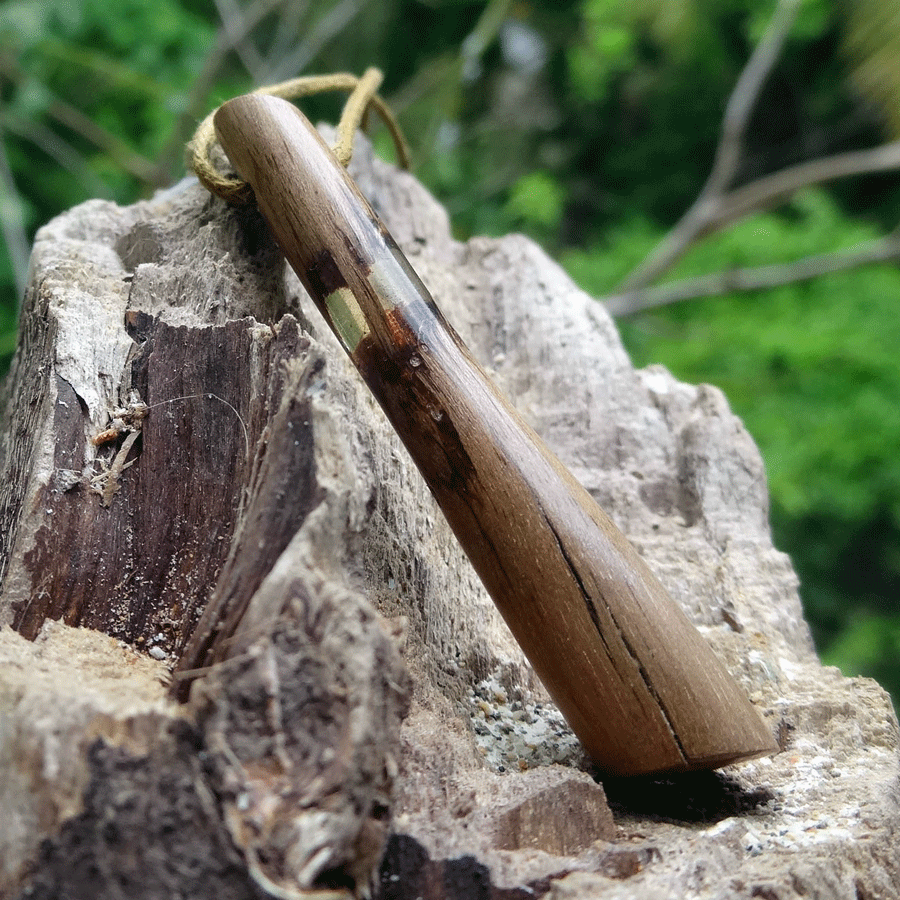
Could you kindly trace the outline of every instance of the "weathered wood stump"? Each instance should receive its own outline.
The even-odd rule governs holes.
[[[606,314],[531,243],[520,237],[455,243],[442,210],[413,179],[372,158],[363,146],[353,173],[459,332],[525,416],[633,541],[782,737],[782,754],[714,774],[596,784],[570,733],[541,689],[374,401],[276,253],[255,213],[229,211],[190,181],[128,209],[91,201],[48,224],[37,238],[18,355],[5,386],[0,442],[0,604],[0,647],[0,897],[285,897],[308,889],[371,891],[381,898],[555,897],[900,897],[898,728],[888,697],[876,684],[820,667],[802,618],[791,564],[770,544],[764,471],[757,450],[717,390],[680,384],[661,368],[634,371]],[[228,658],[199,675],[185,707],[171,699],[169,675],[207,603],[218,600],[236,611]]]

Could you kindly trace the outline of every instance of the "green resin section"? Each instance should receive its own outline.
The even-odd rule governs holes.
[[[349,287],[342,287],[328,295],[325,299],[325,305],[329,314],[332,326],[348,352],[353,353],[363,338],[369,334],[369,329],[362,311]]]

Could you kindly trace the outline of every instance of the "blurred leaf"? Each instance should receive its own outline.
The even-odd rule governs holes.
[[[558,226],[562,217],[564,205],[564,191],[560,184],[545,172],[534,172],[522,177],[513,185],[507,205],[507,210],[513,218],[541,229],[552,229]]]
[[[826,664],[838,666],[846,676],[862,675],[875,678],[890,691],[895,699],[895,707],[900,706],[900,665],[900,616],[884,616],[868,614],[857,614],[852,617],[849,625],[823,656],[823,660]]]
[[[825,657],[826,663],[839,666],[847,675],[864,675],[874,670],[886,653],[900,659],[900,617],[866,615],[853,617],[849,626],[838,641],[834,643]]]
[[[605,95],[609,82],[614,75],[630,68],[634,64],[633,49],[636,35],[617,4],[611,4],[603,0],[588,0],[584,7],[584,19],[581,40],[568,50],[568,64],[572,87],[582,101],[589,103],[598,101]]]
[[[893,135],[900,136],[900,8],[898,4],[881,0],[850,0],[845,37],[846,49],[854,64],[853,77],[863,94],[879,107]]]
[[[836,11],[835,5],[829,0],[802,0],[791,30],[791,35],[794,40],[801,39],[815,39],[827,31],[835,17]]]

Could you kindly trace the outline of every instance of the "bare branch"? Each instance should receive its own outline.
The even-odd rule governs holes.
[[[285,6],[285,0],[256,0],[241,11],[239,17],[223,24],[198,76],[184,110],[162,155],[162,165],[171,170],[196,122],[222,67],[230,52],[236,49],[269,14]],[[345,28],[371,0],[340,0],[320,19],[290,56],[276,61],[265,59],[253,74],[256,81],[277,82],[301,72],[324,46]]]
[[[645,310],[697,298],[714,296],[732,292],[768,289],[815,278],[826,274],[853,269],[864,265],[900,259],[900,227],[887,236],[861,245],[852,250],[804,257],[791,263],[736,269],[689,279],[680,280],[638,291],[624,293],[603,299],[604,306],[612,316],[626,316]]]
[[[814,255],[790,263],[734,270],[647,287],[675,264],[696,241],[757,210],[770,207],[804,187],[848,176],[900,168],[900,141],[863,151],[850,152],[805,162],[752,182],[728,193],[744,151],[744,136],[749,118],[763,85],[778,58],[798,8],[800,0],[780,0],[762,40],[752,54],[728,102],[714,164],[703,190],[683,217],[627,279],[620,294],[605,299],[606,308],[614,315],[625,315],[679,301],[729,292],[769,288],[900,256],[900,231],[847,252]]]
[[[235,0],[214,0],[217,12],[227,36],[228,41],[243,65],[254,81],[258,83],[258,76],[262,69],[263,60],[255,44],[251,39],[250,32],[243,24],[245,12]]]
[[[804,187],[849,176],[887,171],[900,168],[900,140],[877,147],[860,151],[853,151],[802,163],[744,185],[723,198],[715,219],[708,224],[705,234],[718,230],[752,212],[769,207],[793,194]]]
[[[15,283],[18,310],[25,292],[29,257],[29,241],[25,230],[22,200],[16,186],[12,171],[9,165],[2,133],[0,133],[0,183],[5,199],[0,205],[0,227],[6,244],[7,252]]]
[[[238,21],[220,27],[213,46],[207,54],[202,70],[197,77],[184,109],[167,144],[160,157],[160,167],[167,172],[173,170],[176,159],[180,158],[185,141],[196,125],[201,110],[212,87],[216,81],[222,66],[237,42],[241,41],[274,9],[285,0],[256,0],[242,11]]]
[[[650,284],[677,261],[717,215],[724,192],[734,179],[743,149],[743,141],[748,121],[761,89],[780,53],[801,0],[780,0],[765,33],[747,63],[728,102],[723,120],[722,133],[711,173],[697,200],[663,240],[626,280],[622,288],[629,291],[636,290]]]
[[[339,34],[360,13],[371,0],[340,0],[312,27],[309,33],[291,54],[281,59],[271,61],[267,81],[281,81],[302,72],[324,47]]]
[[[47,110],[48,114],[54,119],[89,141],[97,147],[121,168],[139,180],[155,187],[165,186],[169,180],[165,173],[156,165],[135,151],[125,142],[105,129],[75,107],[57,98],[52,101]]]
[[[279,20],[272,33],[274,38],[265,52],[265,59],[256,83],[265,84],[276,80],[271,74],[278,62],[288,55],[292,47],[296,44],[298,35],[303,34],[306,30],[303,26],[303,22],[309,11],[310,4],[309,0],[294,0],[283,4],[279,12]]]
[[[16,115],[8,109],[0,109],[0,127],[24,140],[29,141],[57,163],[61,168],[80,180],[85,188],[85,192],[100,197],[109,196],[108,188],[99,177],[89,169],[85,156],[50,128],[36,119],[27,119]]]
[[[46,112],[49,117],[94,145],[123,169],[139,180],[156,187],[164,186],[168,180],[158,166],[137,152],[124,141],[101,126],[82,111],[50,93]],[[76,156],[80,164],[61,162],[65,167],[73,170],[84,166],[84,156],[61,140],[47,140],[46,134],[36,137],[39,129],[35,122],[24,125],[16,121],[16,117],[4,110],[3,118],[8,128],[18,133],[29,132],[28,138],[39,146],[57,144],[67,147],[62,156]],[[3,58],[0,62],[3,74],[24,90],[34,83],[34,79],[10,58]],[[47,149],[49,155],[59,158],[60,153]],[[47,94],[46,86],[42,86],[43,93]]]
[[[744,139],[749,119],[762,88],[780,54],[800,4],[800,0],[780,0],[762,38],[751,55],[728,101],[723,119],[722,133],[711,173],[700,196],[719,194],[729,187],[735,176],[744,148]]]

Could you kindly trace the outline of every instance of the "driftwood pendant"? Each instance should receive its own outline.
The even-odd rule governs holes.
[[[272,97],[249,94],[224,104],[214,117],[217,136],[240,176],[253,187],[258,206],[286,257],[338,337],[408,449],[485,586],[543,682],[593,760],[605,772],[620,775],[714,767],[775,752],[774,740],[757,710],[621,532],[497,390],[448,323],[389,234],[307,119],[291,103]]]

